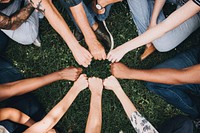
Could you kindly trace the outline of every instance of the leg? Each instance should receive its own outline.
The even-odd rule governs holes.
[[[2,30],[5,34],[15,41],[22,44],[26,45],[31,44],[35,41],[38,35],[39,25],[39,21],[38,12],[34,11],[31,16],[27,19],[27,21],[22,24],[18,29],[14,30]]]
[[[164,84],[152,83],[148,82],[147,84],[147,88],[157,94],[164,98],[167,102],[173,105],[189,115],[194,118],[198,117],[200,115],[198,107],[199,107],[199,102],[193,100],[189,95],[190,93],[195,94],[198,96],[200,96],[200,90],[199,92],[200,85],[188,84],[190,85],[168,85]],[[178,55],[173,58],[168,60],[161,64],[155,67],[156,68],[171,68],[180,69],[185,68],[198,64],[200,61],[200,47],[198,47],[189,50]]]
[[[172,117],[172,118],[164,122],[160,128],[159,132],[162,133],[173,133],[171,132],[176,133],[192,133],[193,131],[193,123],[191,119],[185,116],[183,116],[179,115],[179,116]]]
[[[8,100],[6,106],[6,107],[10,107],[15,108],[21,111],[31,117],[33,120],[38,121],[42,119],[45,115],[45,113],[41,106],[35,97],[31,94],[31,93],[20,96],[14,97]],[[1,123],[0,121],[0,125],[2,125],[7,128],[9,132],[23,132],[26,128],[27,127],[8,121],[2,121]]]
[[[8,38],[0,29],[0,39],[1,37],[0,46],[0,56],[4,53],[8,44]]]
[[[176,28],[168,32],[160,38],[152,42],[157,50],[161,52],[165,52],[170,50],[174,48],[184,41],[186,38],[200,26],[200,13],[197,14],[180,25]]]

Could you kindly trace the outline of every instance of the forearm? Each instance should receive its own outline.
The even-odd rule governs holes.
[[[36,123],[24,132],[26,133],[33,132],[38,132],[45,133],[54,127],[56,124],[62,117],[71,105],[79,93],[80,92],[72,87],[62,100],[45,116],[42,120]]]
[[[200,11],[200,7],[192,1],[188,1],[185,5],[175,11],[167,18],[162,22],[160,23],[156,26],[148,30],[144,33],[137,37],[129,41],[123,45],[121,46],[124,51],[128,52],[139,47],[151,42],[165,34],[167,32],[173,29],[184,22],[185,21]]]
[[[167,0],[155,0],[154,9],[153,10],[151,19],[150,24],[150,25],[154,24],[152,25],[157,24],[157,19],[166,1]]]
[[[65,41],[71,50],[75,49],[77,45],[79,45],[78,41],[76,39],[70,30],[68,26],[63,18],[52,3],[50,1],[46,0],[42,0],[42,10],[46,11],[44,13],[44,14],[50,24],[61,36]]]
[[[83,7],[82,2],[81,3],[75,6],[71,7],[70,8],[71,11],[75,20],[82,32],[84,36],[84,37],[88,39],[88,38],[93,39],[91,38],[96,38],[96,37],[92,29],[89,24],[85,11]]]
[[[31,126],[36,122],[32,120],[29,116],[18,110],[13,108],[2,108],[4,109],[0,109],[0,121],[7,120],[9,120],[16,123],[28,126],[29,127]]]
[[[34,10],[34,7],[30,4],[27,5],[20,10],[9,17],[1,13],[0,16],[0,29],[13,30],[17,29],[22,24],[27,20]]]
[[[98,95],[92,94],[91,97],[90,109],[88,118],[85,132],[88,133],[99,133],[101,132],[102,118],[102,106],[101,108],[102,104],[101,106],[102,102],[101,104],[102,100],[102,95]]]
[[[129,119],[131,115],[131,114],[136,111],[137,111],[137,110],[133,104],[125,93],[120,86],[120,89],[115,89],[114,92],[116,96],[117,96],[121,103],[128,117]]]
[[[196,66],[190,68],[178,70],[176,69],[167,68],[146,70],[141,70],[131,69],[130,76],[129,78],[132,79],[147,81],[152,82],[167,84],[187,84],[191,83],[198,84],[200,83],[200,77],[199,75],[200,67],[199,67],[200,65],[196,65]]]
[[[60,75],[59,76],[59,72],[55,72],[53,73],[45,76],[33,78],[27,79],[22,80],[6,84],[4,84],[0,85],[0,91],[5,93],[0,93],[0,101],[3,100],[4,100],[10,97],[24,94],[35,90],[41,87],[51,83],[62,79]]]

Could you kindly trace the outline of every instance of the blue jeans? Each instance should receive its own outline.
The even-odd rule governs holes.
[[[166,33],[166,34],[159,38],[153,41],[153,44],[158,51],[163,52],[169,51],[177,46],[182,42],[194,31],[200,26],[200,13],[198,13],[174,29]],[[133,20],[137,28],[139,34],[141,34],[145,32],[149,26],[152,13],[154,5],[154,0],[127,0],[129,6],[132,14]],[[158,16],[157,23],[159,23],[166,19],[165,18],[165,17],[162,10]],[[177,5],[177,9],[181,7],[182,5],[178,3],[177,4],[178,0],[167,0],[167,2],[172,3]]]
[[[147,84],[147,88],[153,92],[161,96],[167,102],[173,105],[185,113],[190,115],[192,118],[196,118],[200,116],[200,84],[191,84],[175,85],[171,85],[156,83],[148,82]],[[168,68],[181,69],[186,68],[191,66],[196,65],[200,63],[200,48],[198,45],[198,47],[191,49],[180,54],[179,54],[173,58],[168,60],[161,64],[156,66],[155,68]]]
[[[104,14],[97,14],[92,10],[91,5],[90,3],[87,7],[85,4],[83,1],[84,0],[60,0],[61,3],[68,12],[68,13],[76,26],[79,31],[80,31],[80,30],[74,19],[72,14],[69,8],[75,6],[79,4],[82,4],[84,9],[89,23],[92,28],[92,25],[94,25],[96,21],[96,19],[100,21],[103,21],[108,17],[112,4],[108,5],[104,8],[106,8],[106,10]]]
[[[170,119],[164,122],[160,128],[158,129],[159,133],[193,133],[193,123],[191,119],[185,116],[179,115],[174,117],[173,117]]]
[[[0,108],[6,107],[10,107],[15,108],[23,112],[28,115],[33,119],[36,121],[38,121],[42,119],[44,117],[45,113],[41,106],[37,100],[33,95],[34,94],[28,93],[30,94],[26,94],[19,96],[11,98],[5,101],[6,102],[5,106],[1,106]],[[0,32],[0,40],[1,38],[0,45],[0,84],[12,82],[22,79],[23,79],[23,77],[19,71],[7,60],[1,54],[5,52],[5,49],[8,43],[8,38],[1,30]],[[1,120],[0,125],[3,125],[10,133],[15,132],[19,133],[24,131],[26,128],[26,127],[16,123],[9,121],[2,121]],[[0,91],[0,93],[4,93],[2,92]]]

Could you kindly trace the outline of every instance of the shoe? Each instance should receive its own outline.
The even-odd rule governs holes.
[[[75,37],[79,42],[83,40],[84,38],[83,34],[77,30],[76,29],[73,33]]]
[[[200,130],[200,119],[199,118],[193,121],[196,129],[199,130]]]
[[[140,57],[141,61],[145,59],[146,58],[156,50],[154,46],[155,45],[151,45],[148,47],[146,47],[143,53]]]
[[[113,37],[109,31],[106,25],[105,21],[98,21],[98,27],[94,32],[98,40],[99,41],[101,42],[107,52],[108,52],[113,49],[114,45],[114,42]]]
[[[33,43],[35,46],[40,47],[41,47],[41,41],[39,35]]]

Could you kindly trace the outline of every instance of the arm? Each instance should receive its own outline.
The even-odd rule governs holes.
[[[197,4],[190,0],[184,5],[180,8],[175,11],[167,18],[156,26],[148,30],[144,33],[137,37],[127,42],[108,53],[107,59],[112,62],[118,62],[126,53],[130,51],[146,44],[149,43],[165,34],[167,32],[175,28],[182,23],[193,16],[200,11],[200,6],[197,5]]]
[[[1,109],[0,110],[0,121],[7,120],[8,120],[24,125],[28,126],[28,127],[34,124],[35,123],[30,117],[18,110],[13,108],[3,108]]]
[[[22,80],[10,83],[5,84],[1,84],[0,87],[0,101],[1,101],[13,96],[20,95],[33,91],[41,87],[56,81],[61,80],[76,80],[79,75],[82,71],[82,69],[78,68],[69,67],[69,68],[64,69],[60,71],[55,72],[41,77],[39,77],[27,79]]]
[[[105,51],[103,47],[97,39],[95,34],[94,33],[94,32],[90,26],[84,9],[82,3],[81,1],[81,3],[75,6],[71,7],[70,8],[71,11],[76,22],[80,28],[84,36],[85,40],[85,41],[87,44],[91,53],[94,57],[94,59],[99,60],[103,60],[101,59],[105,60],[106,59],[106,55]],[[94,25],[96,25],[95,23],[92,27],[94,27]],[[99,26],[97,25],[96,29]]]
[[[18,28],[23,23],[27,20],[34,10],[34,7],[30,4],[27,5],[20,10],[10,16],[7,16],[2,13],[0,13],[0,29],[10,30],[14,30]]]
[[[54,107],[53,108],[42,120],[36,123],[25,131],[25,133],[36,132],[45,133],[54,127],[55,125],[61,118],[69,108],[77,96],[83,89],[87,88],[88,84],[86,75],[81,75],[78,80],[77,80],[69,91],[61,101]]]
[[[90,64],[92,56],[85,48],[80,45],[70,30],[64,19],[62,17],[58,11],[52,3],[51,0],[32,0],[32,3],[35,8],[37,8],[39,4],[39,10],[42,10],[45,16],[50,24],[59,34],[64,40],[67,44],[72,52],[72,53],[79,65],[83,65],[84,67],[88,67],[89,63]]]
[[[88,133],[99,133],[101,132],[102,118],[102,96],[103,84],[101,79],[97,78],[92,77],[94,78],[89,78],[89,88],[91,92],[91,96],[90,109],[88,118],[85,132]]]
[[[157,19],[160,13],[160,12],[162,9],[166,1],[167,0],[155,0],[154,9],[153,8],[152,16],[150,22],[150,28],[155,26],[157,23]]]
[[[143,117],[140,114],[135,107],[131,101],[125,93],[121,87],[119,83],[115,77],[113,76],[111,76],[106,79],[105,78],[104,84],[105,88],[113,91],[120,101],[125,111],[133,126],[136,131],[140,132],[144,132],[154,133],[158,133],[154,127]]]
[[[200,82],[200,73],[199,75],[200,69],[200,65],[194,65],[194,66],[182,69],[177,70],[179,69],[165,68],[155,69],[145,70],[131,69],[121,63],[114,63],[111,67],[112,74],[118,78],[129,79],[133,79],[146,81],[159,83],[168,84],[199,84]]]

